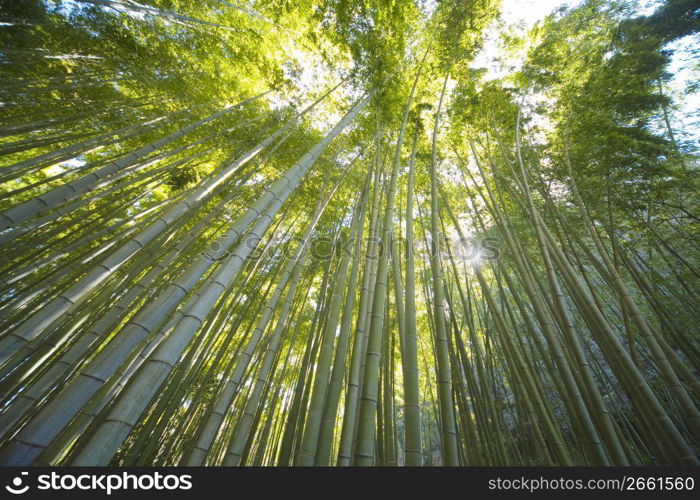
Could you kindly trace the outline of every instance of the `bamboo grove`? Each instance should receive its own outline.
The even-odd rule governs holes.
[[[681,118],[681,101],[698,89],[672,90],[674,47],[686,42],[687,71],[697,71],[698,5],[690,0],[664,0],[642,14],[635,2],[586,0],[553,13],[529,29],[513,29],[500,20],[498,0],[364,2],[352,0],[77,0],[23,0],[0,3],[0,268],[0,463],[4,465],[269,465],[281,466],[633,465],[698,464],[700,437],[700,258],[698,247],[697,121]],[[490,74],[478,58],[494,35],[500,48],[497,75]]]

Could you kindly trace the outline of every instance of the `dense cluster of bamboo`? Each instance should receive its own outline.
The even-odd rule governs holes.
[[[397,129],[387,130],[380,114],[369,116],[372,91],[355,100],[328,131],[294,151],[288,143],[335,87],[301,110],[274,114],[265,103],[273,91],[247,96],[221,110],[203,106],[157,113],[158,103],[124,102],[130,121],[104,107],[103,129],[73,133],[87,114],[76,107],[50,117],[31,105],[33,92],[52,88],[52,81],[2,84],[3,95],[20,103],[0,129],[2,288],[0,295],[0,462],[4,465],[173,465],[528,465],[697,464],[700,429],[697,327],[686,319],[698,311],[697,287],[684,276],[700,276],[697,266],[648,230],[644,251],[606,232],[592,216],[571,164],[565,189],[575,204],[565,205],[558,190],[543,181],[524,126],[513,122],[516,144],[505,144],[495,129],[450,145],[441,135],[449,75],[445,77],[432,112],[419,114],[415,94],[423,66],[418,63]],[[463,258],[459,244],[475,233],[497,237],[499,258]],[[202,176],[176,189],[161,190],[193,166],[203,166]],[[56,165],[65,167],[35,183],[12,189],[13,183]],[[352,143],[353,129],[375,123],[371,141]],[[63,84],[78,92],[95,78],[88,71]],[[281,153],[296,158],[278,171]],[[667,264],[652,267],[646,251]]]

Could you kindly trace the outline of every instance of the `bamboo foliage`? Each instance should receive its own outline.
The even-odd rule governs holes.
[[[36,4],[36,19],[3,30],[0,142],[0,459],[2,465],[412,466],[581,465],[698,465],[700,349],[698,345],[697,152],[681,119],[682,99],[673,91],[670,43],[696,33],[692,8],[670,1],[641,16],[630,3],[585,1],[551,15],[531,29],[521,26],[500,34],[495,1],[378,3],[370,9],[360,2],[287,2],[286,7],[206,1],[171,6],[91,0],[87,9]],[[499,72],[482,71],[484,36],[506,39]],[[27,13],[13,4],[0,10],[10,20]],[[513,69],[506,60],[517,53],[524,63]]]

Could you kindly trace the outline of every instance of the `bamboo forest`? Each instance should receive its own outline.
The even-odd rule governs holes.
[[[700,244],[700,4],[693,0],[326,0],[3,0],[0,8],[0,466],[615,466],[696,465],[700,463]]]

